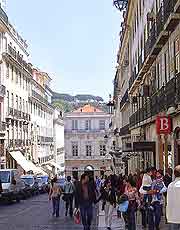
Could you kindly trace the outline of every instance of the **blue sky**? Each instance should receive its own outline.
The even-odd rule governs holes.
[[[77,94],[82,93],[98,95],[108,99],[108,94],[112,92],[112,81],[114,77],[116,61],[116,56],[118,44],[120,25],[120,13],[112,6],[112,0],[29,0],[7,0],[7,10],[9,18],[11,22],[22,36],[28,41],[32,63],[43,70],[49,73],[53,79],[52,88],[61,93]]]

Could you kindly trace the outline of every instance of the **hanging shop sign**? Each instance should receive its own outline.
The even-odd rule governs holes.
[[[167,116],[157,116],[156,121],[156,130],[157,134],[170,134],[172,131],[172,121],[171,117]]]

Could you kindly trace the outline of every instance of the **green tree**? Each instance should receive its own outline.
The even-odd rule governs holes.
[[[69,112],[71,112],[73,110],[73,106],[69,103],[65,101],[61,100],[58,101],[54,102],[53,101],[53,106],[57,107],[61,110],[66,113]]]

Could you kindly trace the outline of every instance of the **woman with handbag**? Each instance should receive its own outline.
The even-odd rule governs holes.
[[[127,195],[129,203],[127,213],[127,226],[128,230],[136,230],[136,223],[135,214],[137,210],[137,209],[140,205],[140,201],[138,193],[135,182],[131,179],[129,181],[128,179],[125,189],[125,193],[123,194]]]
[[[52,200],[53,207],[53,211],[52,215],[58,217],[59,217],[59,211],[60,201],[60,197],[62,193],[62,191],[58,183],[57,182],[57,177],[56,177],[51,181],[51,185],[49,195],[49,200]]]

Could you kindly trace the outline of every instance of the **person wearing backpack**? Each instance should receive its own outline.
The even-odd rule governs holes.
[[[69,212],[70,217],[73,217],[73,205],[74,191],[74,187],[72,181],[71,183],[71,178],[69,175],[67,178],[67,181],[64,186],[64,198],[66,205],[66,209],[65,216],[69,215],[68,214],[68,210]]]

